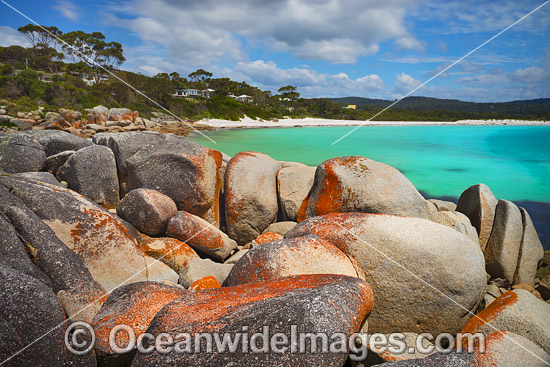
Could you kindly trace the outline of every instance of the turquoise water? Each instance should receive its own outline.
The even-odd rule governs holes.
[[[527,200],[550,203],[550,126],[364,126],[333,146],[334,141],[353,129],[353,127],[329,127],[221,130],[205,132],[216,144],[198,135],[190,137],[195,141],[230,155],[246,150],[263,152],[278,160],[296,161],[315,166],[327,159],[340,156],[355,155],[367,157],[396,167],[421,191],[430,197],[443,196],[457,197],[468,187],[477,183],[484,183],[489,186],[497,197],[517,201]]]

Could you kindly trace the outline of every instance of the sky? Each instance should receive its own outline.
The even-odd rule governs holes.
[[[354,0],[131,0],[120,1],[99,0],[3,0],[41,25],[55,26],[64,32],[77,30],[102,32],[108,40],[122,43],[126,62],[120,68],[152,76],[161,72],[177,72],[184,76],[200,68],[210,71],[217,77],[228,77],[239,82],[243,81],[274,93],[282,86],[293,85],[303,97],[335,97],[354,96],[389,99],[400,98],[545,2],[526,0],[477,1]],[[482,102],[497,102],[550,97],[550,2],[543,7],[416,91],[412,95]],[[0,1],[0,46],[26,45],[26,40],[16,29],[31,22]]]

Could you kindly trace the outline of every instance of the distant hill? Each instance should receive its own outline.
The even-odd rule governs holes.
[[[545,98],[529,100],[522,100],[498,103],[484,103],[468,102],[452,99],[442,99],[427,97],[406,97],[391,109],[410,111],[437,111],[464,112],[478,114],[509,114],[520,115],[523,113],[530,115],[545,115],[550,113],[550,98]],[[349,104],[353,104],[362,109],[383,109],[395,101],[379,99],[375,99],[360,97],[344,97],[342,98],[332,98],[333,101],[345,106]]]

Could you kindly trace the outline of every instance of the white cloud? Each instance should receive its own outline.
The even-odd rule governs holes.
[[[538,83],[550,79],[550,73],[547,71],[537,66],[532,66],[522,69],[520,68],[511,73],[510,78],[515,81],[526,83]]]
[[[395,80],[395,88],[397,92],[405,94],[409,92],[420,85],[421,83],[420,81],[407,74],[402,72],[402,73],[396,75]]]
[[[399,50],[404,50],[423,51],[426,49],[425,42],[421,41],[416,38],[412,36],[406,36],[408,37],[403,37],[396,40],[394,43],[395,48]]]
[[[8,26],[0,26],[0,46],[5,47],[13,45],[19,45],[25,47],[29,47],[30,45],[28,41],[20,32],[15,29]]]
[[[462,71],[470,73],[474,73],[482,71],[484,68],[484,66],[480,64],[467,60],[463,60],[460,64],[460,69],[461,67]]]
[[[225,1],[205,0],[198,2],[161,0],[157,1],[139,0],[129,0],[125,3],[111,5],[104,17],[106,22],[130,29],[147,43],[161,44],[183,63],[201,66],[230,61],[246,61],[243,40],[248,44],[262,44],[272,51],[290,52],[296,58],[308,60],[322,60],[339,64],[356,62],[359,57],[378,52],[378,43],[393,39],[400,39],[399,43],[407,47],[418,47],[420,43],[407,30],[403,22],[407,9],[413,6],[408,0],[295,0],[282,1],[260,0],[229,0]]]
[[[80,18],[80,14],[79,9],[75,4],[68,0],[58,0],[54,6],[53,7],[54,9],[59,11],[64,17],[72,21],[78,21]]]

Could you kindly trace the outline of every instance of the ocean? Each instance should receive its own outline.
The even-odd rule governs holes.
[[[550,126],[363,126],[334,145],[331,144],[355,127],[315,127],[203,131],[214,143],[196,133],[189,138],[213,149],[219,150],[231,156],[241,151],[256,151],[265,153],[278,160],[297,161],[313,166],[333,157],[354,155],[363,156],[392,166],[400,170],[426,198],[444,198],[455,201],[465,189],[474,184],[483,183],[490,187],[496,197],[513,201],[527,209],[531,215],[545,249],[550,250]]]

